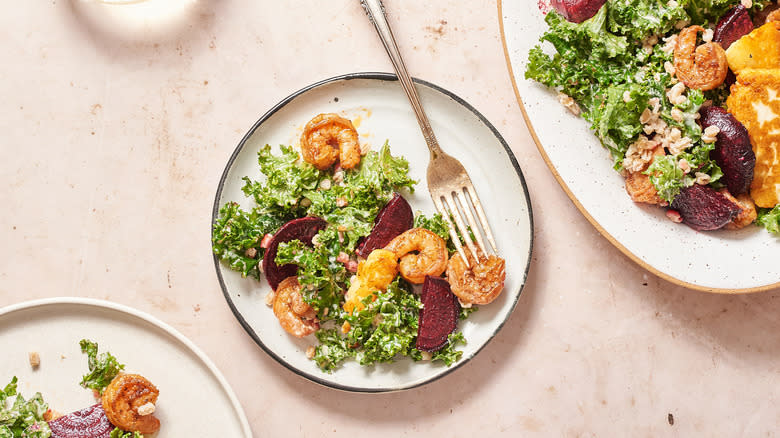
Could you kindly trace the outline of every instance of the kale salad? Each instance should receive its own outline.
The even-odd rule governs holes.
[[[350,359],[362,365],[371,365],[407,357],[415,361],[427,360],[450,365],[461,358],[463,352],[457,348],[466,341],[453,322],[435,348],[418,349],[422,305],[421,294],[397,267],[397,256],[383,248],[392,235],[415,233],[438,243],[443,250],[443,265],[435,272],[425,274],[433,280],[441,280],[448,257],[455,252],[446,221],[438,214],[426,216],[420,212],[413,213],[402,196],[414,192],[416,181],[409,176],[409,163],[405,158],[393,155],[387,142],[377,150],[359,150],[356,159],[343,155],[357,146],[357,135],[350,121],[334,114],[321,114],[308,123],[299,146],[261,147],[257,154],[260,178],[243,177],[244,206],[236,202],[226,202],[220,207],[212,229],[212,250],[223,265],[247,277],[270,285],[272,290],[265,301],[289,335],[315,340],[305,353],[323,372],[331,372]],[[477,306],[459,306],[455,300],[454,320],[466,318]],[[339,141],[340,151],[323,143],[317,147],[318,135]],[[324,150],[335,155],[329,157],[319,154]],[[376,239],[383,242],[366,249]],[[428,250],[420,249],[420,256]]]
[[[770,0],[618,0],[594,1],[584,0],[579,2],[554,1],[545,18],[548,28],[540,38],[540,43],[529,51],[525,77],[557,91],[562,104],[586,120],[614,162],[614,169],[626,177],[626,189],[633,201],[658,205],[666,209],[669,219],[687,224],[696,230],[709,230],[723,227],[733,229],[755,223],[780,236],[780,205],[759,206],[747,194],[753,174],[752,164],[743,175],[730,176],[733,159],[718,149],[721,137],[731,135],[731,125],[739,124],[726,110],[734,73],[729,68],[725,54],[729,44],[753,29],[752,21]],[[729,178],[747,180],[747,186],[732,188]],[[705,54],[710,65],[719,63],[717,72],[705,71]],[[736,35],[735,21],[746,28]],[[710,81],[710,74],[718,76],[718,82]]]

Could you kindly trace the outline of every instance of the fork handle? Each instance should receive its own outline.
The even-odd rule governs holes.
[[[420,101],[419,96],[412,80],[407,70],[386,17],[384,6],[381,0],[361,0],[361,4],[378,34],[387,52],[403,88],[411,104],[424,138],[433,158],[444,154],[437,141],[427,116]]]

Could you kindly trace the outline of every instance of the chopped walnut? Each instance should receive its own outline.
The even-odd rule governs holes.
[[[559,93],[558,98],[559,102],[566,107],[569,111],[575,115],[580,115],[580,109],[576,102],[575,102],[573,98],[563,93]]]
[[[155,405],[151,402],[147,402],[146,404],[139,406],[136,410],[139,416],[143,416],[150,415],[155,412]]]
[[[688,163],[686,159],[680,159],[678,165],[679,168],[686,174],[688,174],[691,170],[690,164]]]
[[[679,105],[685,103],[687,97],[683,95],[686,86],[681,82],[674,85],[671,89],[667,90],[667,96],[670,102],[674,105]]]
[[[678,122],[682,122],[684,118],[684,115],[682,111],[678,108],[674,107],[671,111],[671,118]]]
[[[34,351],[28,354],[29,363],[30,365],[33,369],[37,369],[40,365],[41,362],[39,353]]]
[[[702,141],[705,143],[713,143],[717,140],[717,136],[721,130],[717,126],[711,125],[705,129],[701,137]]]
[[[675,49],[677,41],[678,35],[674,34],[670,36],[663,39],[664,43],[665,43],[662,49],[666,54],[668,54],[672,53]]]
[[[696,179],[695,182],[700,185],[706,185],[710,183],[711,179],[710,175],[705,173],[700,172],[696,172],[695,175]]]

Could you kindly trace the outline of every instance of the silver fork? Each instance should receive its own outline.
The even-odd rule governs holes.
[[[482,206],[470,178],[462,164],[455,158],[443,152],[437,141],[427,116],[424,111],[414,84],[407,70],[386,17],[384,7],[381,0],[361,0],[361,4],[377,32],[388,54],[403,88],[410,102],[430,152],[430,159],[427,171],[428,188],[437,210],[448,224],[450,235],[459,253],[468,267],[469,263],[455,227],[476,261],[481,259],[478,246],[482,255],[489,254],[482,238],[483,232],[497,255],[497,246]],[[479,227],[474,212],[479,220]]]

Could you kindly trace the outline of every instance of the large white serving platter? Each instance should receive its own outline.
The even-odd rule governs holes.
[[[39,391],[50,408],[66,414],[96,404],[92,391],[79,386],[82,376],[88,373],[87,358],[80,350],[79,341],[85,338],[98,342],[100,351],[108,351],[126,366],[125,371],[144,375],[159,389],[160,393],[155,414],[161,421],[161,430],[148,438],[185,437],[253,437],[245,414],[229,385],[213,363],[198,347],[170,326],[143,312],[124,306],[100,300],[64,297],[25,302],[0,309],[0,388],[9,382],[13,376],[19,377],[18,389],[26,399]],[[41,362],[40,367],[33,370],[28,361],[29,352],[39,352]]]
[[[305,357],[306,347],[317,344],[315,338],[296,339],[285,332],[264,300],[270,289],[265,280],[245,279],[215,259],[216,268],[226,299],[238,319],[253,339],[270,355],[290,370],[315,382],[342,390],[369,392],[393,391],[415,387],[441,377],[462,365],[479,352],[500,329],[514,309],[525,281],[530,261],[533,231],[530,201],[520,169],[508,146],[492,125],[472,107],[452,93],[429,83],[417,81],[418,90],[440,144],[444,150],[463,162],[473,181],[497,238],[500,254],[507,262],[505,290],[497,300],[481,309],[459,324],[467,340],[462,360],[450,367],[403,358],[391,364],[362,367],[352,360],[331,374],[319,370],[314,362]],[[229,201],[239,202],[247,208],[252,204],[241,191],[243,176],[260,179],[256,152],[265,145],[297,145],[303,125],[316,114],[327,112],[338,113],[353,120],[363,142],[377,149],[388,139],[392,154],[405,156],[410,161],[410,174],[419,182],[413,195],[404,195],[414,209],[433,214],[434,208],[424,180],[429,153],[408,101],[395,75],[383,73],[354,73],[313,84],[289,96],[260,118],[241,142],[228,162],[216,195],[213,214],[215,221],[220,206]]]
[[[780,286],[780,240],[763,229],[753,226],[737,231],[698,232],[682,224],[675,224],[666,218],[663,209],[633,203],[625,192],[623,179],[613,168],[608,153],[589,129],[587,122],[569,112],[558,102],[557,93],[537,83],[524,78],[529,50],[536,44],[547,27],[540,7],[545,1],[529,0],[498,1],[499,18],[507,62],[517,97],[532,135],[542,156],[561,186],[584,215],[606,238],[625,254],[650,271],[672,282],[697,290],[725,293],[742,293],[766,290]]]

